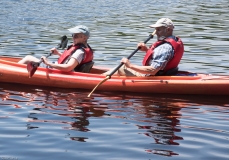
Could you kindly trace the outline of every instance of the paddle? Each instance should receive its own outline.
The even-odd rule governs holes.
[[[27,64],[27,68],[29,77],[30,79],[34,74],[38,67],[43,61],[42,59],[38,62],[34,62],[32,61]],[[58,45],[56,48],[61,48],[63,49],[67,46],[68,40],[66,35],[65,34],[62,38],[61,36],[61,43],[59,44]],[[52,55],[52,53],[50,53],[45,57],[48,57]]]
[[[105,79],[104,79],[94,87],[94,89],[89,93],[87,97],[90,97],[91,95],[95,90],[95,89],[107,80],[111,78],[111,76],[125,63],[121,63],[108,75],[107,75]],[[152,37],[153,39],[153,37],[156,32],[156,30],[151,34],[150,34],[148,38],[144,41],[145,45]],[[128,59],[130,59],[140,48],[139,47],[133,51],[127,58]]]

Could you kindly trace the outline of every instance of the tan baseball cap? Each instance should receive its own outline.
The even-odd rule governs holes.
[[[172,21],[168,18],[162,18],[158,20],[155,24],[149,26],[153,28],[165,26],[166,27],[168,27],[172,29],[174,28],[174,25]]]

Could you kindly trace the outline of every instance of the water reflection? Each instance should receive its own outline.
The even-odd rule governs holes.
[[[111,113],[111,109],[114,114],[113,117],[118,118],[128,119],[132,121],[136,126],[139,130],[138,133],[149,137],[153,139],[153,141],[148,141],[151,143],[167,145],[179,145],[179,141],[184,139],[181,137],[176,135],[176,132],[181,132],[179,125],[180,123],[179,118],[183,116],[180,111],[182,107],[185,107],[185,104],[178,102],[173,102],[166,100],[149,97],[127,96],[125,94],[118,99],[123,102],[115,106],[109,107]],[[177,155],[179,154],[174,152],[174,151],[156,148],[152,149],[145,149],[146,152],[155,154],[167,156]],[[127,112],[127,116],[114,116],[118,112]],[[113,99],[110,95],[109,100]],[[118,100],[117,96],[115,99]]]
[[[82,98],[80,93],[71,93],[73,92],[67,93],[62,92],[48,91],[48,92],[44,90],[45,91],[39,92],[34,92],[34,90],[32,94],[33,96],[31,97],[39,97],[40,101],[42,101],[42,105],[35,105],[33,103],[39,101],[36,99],[33,100],[35,101],[30,104],[35,106],[34,107],[28,117],[28,121],[30,122],[28,129],[40,128],[38,126],[36,127],[31,127],[32,124],[37,122],[42,123],[48,123],[67,124],[67,126],[62,127],[63,129],[84,132],[88,132],[90,131],[89,126],[90,124],[89,117],[99,117],[105,115],[104,111],[99,109],[102,107],[94,106],[96,107],[90,106],[95,102],[86,102],[88,101],[83,102],[78,98]],[[38,118],[42,114],[49,114],[52,118],[52,115],[58,115],[58,117],[54,116],[56,118],[54,119],[44,119]],[[75,141],[86,142],[87,137],[72,137],[69,135],[70,139]],[[67,120],[66,118],[62,117],[67,117]]]
[[[190,96],[172,95],[144,95],[125,93],[112,93],[98,92],[91,98],[87,98],[88,92],[90,91],[75,91],[67,89],[42,88],[38,88],[34,86],[21,86],[6,83],[0,85],[0,95],[1,99],[0,103],[3,115],[0,118],[15,118],[16,114],[25,107],[30,109],[27,112],[27,117],[22,116],[17,118],[23,119],[27,118],[27,130],[37,130],[37,132],[45,126],[48,127],[53,127],[62,128],[62,132],[68,130],[72,132],[65,136],[74,141],[85,142],[90,141],[90,136],[81,133],[91,132],[90,122],[97,123],[91,119],[96,117],[107,118],[114,120],[119,119],[123,120],[124,124],[117,124],[116,128],[122,127],[126,123],[133,124],[137,130],[130,131],[136,135],[143,135],[142,140],[148,139],[146,144],[141,149],[148,153],[166,156],[170,156],[179,155],[179,152],[175,152],[173,148],[169,147],[161,147],[161,145],[170,146],[176,146],[181,144],[179,143],[185,139],[182,136],[182,126],[191,127],[181,123],[181,119],[188,118],[182,114],[187,113],[185,109],[189,108],[191,110],[199,110],[201,105],[214,105],[219,106],[218,112],[222,109],[220,106],[228,106],[228,101],[223,97],[216,97],[209,99],[209,97]],[[3,107],[14,107],[16,110],[10,112]],[[110,128],[105,124],[101,124],[103,128]],[[209,130],[206,126],[205,130]]]

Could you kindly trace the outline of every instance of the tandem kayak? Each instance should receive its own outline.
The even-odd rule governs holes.
[[[217,95],[229,95],[229,75],[221,75],[199,74],[194,73],[185,71],[179,71],[177,75],[173,76],[160,76],[138,77],[113,76],[108,80],[99,86],[96,90],[109,91],[122,91],[129,92],[152,93],[182,94]],[[28,72],[25,64],[20,64],[16,63],[22,58],[8,57],[0,57],[0,82],[14,83],[21,84],[44,86],[64,88],[71,88],[86,89],[91,90],[107,76],[100,75],[110,69],[106,68],[97,66],[93,66],[90,73],[73,72],[68,73],[60,71],[55,69],[51,69],[38,67],[38,68],[32,78],[28,78]]]

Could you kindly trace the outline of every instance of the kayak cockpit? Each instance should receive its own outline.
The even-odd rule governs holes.
[[[94,62],[90,62],[92,63],[89,63],[87,67],[85,68],[86,70],[80,72],[85,72],[85,73],[89,71],[85,71],[87,70],[90,70],[89,74],[102,74],[109,70],[110,68],[105,67],[93,66],[94,64]],[[21,66],[21,64],[17,64],[17,62],[22,58],[20,57],[13,57],[1,56],[0,59],[2,64],[5,64],[17,66]],[[183,78],[186,77],[194,77],[192,78],[197,77],[195,78],[199,77],[199,74],[191,72],[185,71],[178,71],[177,74],[170,76],[150,76],[147,78],[154,77],[183,77]],[[41,68],[38,70],[47,70],[45,69],[41,69]]]

